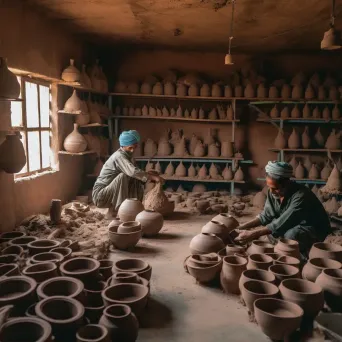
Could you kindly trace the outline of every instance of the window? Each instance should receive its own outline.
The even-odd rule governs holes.
[[[50,113],[50,85],[45,82],[29,79],[22,77],[18,77],[21,87],[21,92],[20,96],[23,102],[11,102],[11,121],[13,129],[20,132],[22,137],[22,142],[25,148],[27,164],[24,167],[16,176],[25,176],[51,169],[51,136]]]

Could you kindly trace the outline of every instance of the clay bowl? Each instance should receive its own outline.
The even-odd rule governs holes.
[[[84,319],[84,314],[85,310],[82,304],[78,301],[69,297],[55,296],[44,299],[37,303],[35,310],[38,317],[41,318],[51,324],[54,336],[58,339],[63,340],[67,340],[71,338],[69,337],[74,337],[78,329],[83,325]]]
[[[25,267],[22,272],[23,274],[24,275],[32,278],[35,279],[38,284],[48,279],[53,278],[58,276],[57,264],[50,262],[44,262]]]
[[[256,280],[268,282],[274,284],[275,284],[276,279],[274,275],[270,272],[265,270],[256,269],[252,269],[250,270],[246,270],[242,272],[239,282],[239,288],[241,293],[241,288],[244,283],[251,280]]]
[[[142,229],[133,232],[127,233],[119,233],[115,231],[119,228],[115,226],[110,228],[108,232],[109,238],[112,243],[117,249],[124,250],[135,246],[141,238],[142,236]]]
[[[24,249],[22,247],[15,245],[11,246],[9,246],[2,250],[2,254],[14,254],[20,256],[24,253]]]
[[[288,256],[282,256],[273,262],[275,263],[273,264],[284,264],[294,266],[298,268],[299,270],[300,266],[300,260],[294,257]]]
[[[296,278],[300,278],[300,273],[298,268],[294,266],[290,265],[282,264],[276,264],[269,267],[269,271],[275,275],[276,279],[276,285],[279,285],[283,280],[287,279]]]
[[[187,268],[187,269],[190,275],[194,277],[199,283],[207,283],[213,281],[219,274],[221,270],[222,266],[222,260],[213,265],[207,266],[195,266],[188,262],[189,258],[186,264]]]
[[[85,284],[84,292],[86,296],[86,302],[92,303],[96,302],[101,301],[101,294],[104,289],[105,289],[106,285],[106,283],[101,281],[93,281]]]
[[[111,229],[113,232],[117,232],[117,229],[123,222],[118,219],[115,219],[111,221],[107,227],[109,231]]]
[[[242,284],[241,289],[241,293],[245,303],[250,312],[254,312],[254,301],[260,298],[274,298],[279,297],[279,290],[277,286],[268,282],[256,280],[250,280]]]
[[[271,244],[265,241],[259,240],[256,240],[252,241],[251,245],[247,250],[247,254],[251,255],[254,254],[258,254],[273,253],[274,251],[274,246]]]
[[[13,316],[23,315],[28,307],[35,301],[35,292],[37,285],[36,281],[32,278],[25,276],[12,276],[10,277],[6,277],[0,278],[0,307],[7,305],[13,305],[14,307],[12,310]]]
[[[245,247],[237,245],[231,244],[227,244],[226,247],[218,252],[218,255],[222,257],[227,256],[234,255],[235,253],[245,255],[246,249],[245,251]]]
[[[283,255],[281,255],[277,253],[266,253],[264,254],[270,256],[273,260],[277,260],[278,258],[282,256]]]
[[[26,234],[22,232],[17,231],[14,231],[10,232],[5,232],[0,235],[0,243],[7,243],[12,240],[16,238],[18,238],[26,236]]]
[[[274,248],[274,252],[278,253],[279,254],[287,256],[291,256],[300,259],[299,244],[297,241],[289,239],[284,238],[280,238]]]
[[[136,232],[141,230],[141,226],[140,222],[136,221],[128,221],[119,225],[118,230],[117,228],[117,233],[123,234],[122,233],[126,234],[127,233],[131,233]]]
[[[130,258],[126,259],[122,259],[118,261],[116,261],[113,267],[112,272],[114,274],[118,272],[131,272],[139,274],[140,276],[150,269],[150,265],[146,262],[140,259]],[[145,279],[150,280],[150,276],[149,278],[145,276],[144,277]]]
[[[51,251],[51,252],[58,253],[62,254],[64,258],[63,260],[66,260],[71,258],[72,254],[72,249],[67,247],[56,247],[58,248],[53,248]]]
[[[119,284],[124,283],[135,283],[144,285],[150,288],[150,284],[148,280],[139,276],[135,273],[131,272],[118,272],[108,279],[107,284],[107,286]]]
[[[5,342],[9,341],[22,342],[30,342],[34,341],[41,342],[51,342],[53,341],[51,325],[47,322],[37,317],[20,317],[16,318],[12,318],[2,325],[0,332],[0,340]]]
[[[88,319],[90,323],[98,323],[102,315],[105,308],[102,298],[101,297],[101,301],[94,302],[90,303],[87,303],[85,307],[85,315],[87,319]]]
[[[76,257],[78,258],[73,258],[63,262],[60,266],[60,271],[62,275],[69,277],[73,277],[85,282],[90,281],[99,277],[99,273],[100,263],[98,260],[92,258],[84,257]]]
[[[61,263],[62,262],[64,258],[62,254],[54,252],[42,252],[44,253],[40,253],[33,256],[29,259],[31,264],[36,264],[44,262],[49,262],[56,263],[57,265]]]
[[[342,262],[342,246],[333,243],[329,243],[320,242],[313,244],[313,245],[309,253],[309,259],[318,258],[324,258],[336,260]]]
[[[20,267],[16,264],[2,264],[4,265],[0,265],[0,277],[6,276],[7,277],[16,275],[20,275],[19,268]]]
[[[255,300],[254,304],[254,316],[259,326],[266,335],[273,340],[283,340],[297,330],[300,326],[303,314],[303,311],[301,307],[294,303],[274,298],[263,298]]]
[[[73,298],[83,303],[85,302],[84,285],[81,281],[75,278],[69,277],[54,277],[56,278],[49,279],[43,282],[38,286],[37,290],[37,294],[40,300],[56,296],[63,296]]]
[[[37,239],[37,240],[29,242],[27,245],[29,252],[30,255],[33,255],[45,252],[49,252],[50,250],[59,246],[60,244],[60,242],[55,240],[43,239]]]
[[[324,258],[312,258],[314,259],[309,259],[307,263],[304,266],[302,272],[302,278],[310,281],[315,282],[317,278],[321,273],[324,269],[328,268],[329,269],[341,269],[342,265],[341,263],[335,260]]]
[[[37,317],[35,309],[37,303],[33,303],[35,304],[30,305],[27,309],[25,313],[25,316],[28,317]]]
[[[110,286],[102,292],[102,296],[105,306],[116,304],[125,304],[129,306],[134,314],[139,315],[143,311],[146,306],[149,292],[148,287],[140,284],[135,284],[129,283],[127,284],[119,284]]]
[[[77,331],[76,338],[77,342],[87,342],[91,341],[96,342],[108,342],[109,340],[109,334],[108,329],[104,326],[97,324],[89,324],[82,327]]]
[[[107,259],[101,259],[100,261],[99,259],[100,265],[99,271],[102,276],[103,276],[104,280],[106,280],[112,276],[112,269],[114,265],[114,261]]]
[[[8,243],[11,247],[13,245],[22,247],[25,250],[27,250],[28,246],[29,243],[33,241],[37,240],[37,237],[31,236],[21,236],[23,237],[18,237],[10,240]]]
[[[9,264],[16,263],[19,259],[19,255],[15,254],[3,254],[5,255],[0,255],[0,264]]]
[[[212,254],[202,255],[193,255],[188,258],[187,263],[188,264],[191,266],[198,267],[207,267],[215,265],[221,261],[221,257],[219,256],[215,253],[210,253]]]
[[[264,254],[252,254],[248,256],[248,260],[247,269],[259,269],[268,270],[269,266],[270,266],[273,264],[273,260],[271,257]]]
[[[302,308],[304,312],[304,316],[309,317],[312,319],[317,316],[317,315],[324,306],[324,296],[322,288],[319,285],[307,280],[299,279],[289,279],[282,281],[279,287],[280,293],[283,299],[297,304]]]
[[[73,243],[72,240],[68,239],[63,239],[65,240],[60,241],[60,243],[59,247],[66,247],[70,248],[69,246]]]

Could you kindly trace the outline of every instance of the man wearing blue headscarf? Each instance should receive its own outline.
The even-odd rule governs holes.
[[[258,238],[265,235],[269,235],[270,241],[275,242],[274,238],[278,238],[282,237],[298,241],[301,254],[303,259],[307,259],[309,251],[313,243],[323,241],[331,231],[329,218],[322,204],[312,191],[303,185],[298,184],[290,180],[293,174],[293,170],[290,164],[283,162],[271,162],[270,160],[265,168],[266,172],[266,183],[269,188],[266,201],[263,211],[253,220],[239,226],[238,228],[240,232],[235,241],[247,242]],[[248,230],[260,226],[264,227],[252,230]]]
[[[94,204],[100,208],[108,208],[107,218],[114,217],[123,200],[130,198],[137,198],[142,201],[144,190],[144,184],[149,180],[163,183],[164,181],[161,177],[151,172],[146,172],[135,166],[133,158],[133,152],[137,147],[140,140],[140,136],[138,132],[134,130],[122,132],[119,138],[120,148],[113,154],[109,158],[104,165],[95,183],[92,195]]]

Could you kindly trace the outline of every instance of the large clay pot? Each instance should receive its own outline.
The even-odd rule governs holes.
[[[321,273],[317,278],[315,283],[319,285],[323,289],[325,301],[328,307],[333,311],[342,312],[342,269],[324,269]]]
[[[279,128],[278,133],[274,141],[274,147],[278,149],[282,149],[285,148],[287,143],[285,138],[284,133],[282,129],[280,129]]]
[[[63,340],[67,340],[74,337],[78,329],[82,326],[84,317],[85,310],[83,305],[78,301],[72,298],[59,296],[55,296],[44,299],[37,303],[35,310],[38,317],[51,324],[52,328],[53,334],[57,339]]]
[[[108,330],[105,326],[97,324],[89,324],[82,327],[77,331],[76,338],[77,342],[110,342],[110,335]]]
[[[251,254],[248,256],[248,260],[247,269],[257,269],[268,270],[269,267],[273,264],[273,260],[270,256],[263,254]]]
[[[70,65],[65,69],[63,71],[61,76],[62,80],[63,80],[67,82],[76,82],[80,81],[81,76],[80,72],[74,65],[74,60],[72,59],[70,59]]]
[[[249,311],[253,313],[254,309],[253,303],[254,305],[255,300],[262,298],[277,298],[279,295],[279,290],[277,286],[271,283],[263,281],[257,280],[251,280],[244,282],[241,286],[241,293],[244,301]]]
[[[330,120],[331,118],[331,113],[329,107],[325,106],[325,108],[323,110],[322,114],[322,118],[326,120]]]
[[[163,217],[160,213],[150,210],[145,210],[141,212],[136,216],[135,220],[139,222],[140,222],[144,236],[153,236],[159,233],[159,232],[163,226],[163,221],[164,223]]]
[[[86,282],[98,277],[99,275],[99,271],[100,265],[99,261],[92,258],[84,257],[76,257],[63,262],[60,266],[60,271],[63,276],[72,277],[80,280]]]
[[[29,254],[32,255],[39,254],[37,253],[47,252],[54,248],[58,247],[60,244],[60,242],[55,240],[43,239],[39,239],[29,242],[27,246],[28,246]]]
[[[57,265],[51,262],[47,262],[43,263],[40,263],[33,265],[28,266],[23,269],[22,272],[23,275],[33,278],[38,284],[48,279],[53,278],[58,276]]]
[[[222,241],[226,243],[231,240],[229,238],[229,233],[230,231],[226,226],[219,222],[214,220],[212,220],[203,226],[201,231],[202,233],[213,234],[217,236],[222,239]]]
[[[212,234],[202,233],[197,235],[191,240],[190,245],[190,250],[191,254],[201,254],[216,253],[221,250],[225,247],[224,242],[220,238]]]
[[[65,139],[63,145],[66,151],[73,153],[77,153],[85,151],[87,147],[87,142],[83,136],[78,132],[78,125],[74,123],[74,128],[73,132],[68,135]]]
[[[117,304],[106,307],[101,318],[100,319],[99,324],[107,328],[112,341],[116,340],[124,342],[133,342],[137,340],[139,324],[137,319],[128,305],[122,304]]]
[[[84,106],[81,99],[78,96],[76,90],[74,90],[71,96],[66,102],[64,106],[64,111],[69,113],[80,114],[82,113],[82,108],[83,110]]]
[[[176,95],[182,97],[187,96],[188,92],[188,89],[186,85],[182,83],[178,83],[177,86],[176,91]]]
[[[284,238],[280,238],[274,248],[274,252],[282,255],[295,257],[296,258],[300,258],[299,245],[297,241],[289,239]]]
[[[276,280],[274,274],[268,271],[264,270],[257,269],[253,269],[251,270],[246,270],[242,272],[239,282],[239,286],[240,292],[244,283],[248,281],[254,280],[268,282],[274,284],[275,284]]]
[[[317,258],[326,258],[336,260],[341,262],[342,260],[342,246],[332,243],[318,242],[314,244],[313,245],[309,253],[309,257],[310,259]]]
[[[307,263],[304,266],[302,272],[302,276],[303,278],[312,282],[315,282],[317,278],[321,273],[323,270],[327,268],[332,269],[340,269],[342,268],[342,264],[338,261],[326,258],[312,258],[314,259],[309,259]]]
[[[199,96],[199,88],[197,84],[191,84],[188,90],[188,95],[194,97]]]
[[[271,244],[265,241],[259,240],[253,240],[250,247],[247,249],[247,253],[251,255],[252,254],[256,254],[273,253],[274,251],[274,246]]]
[[[4,142],[0,146],[0,169],[8,173],[16,173],[22,170],[26,163],[26,157],[24,148],[19,136],[20,135],[14,134],[7,134]]]
[[[10,264],[4,264],[0,265],[0,277],[2,277],[7,276],[5,277],[20,275],[19,267],[17,264],[13,263],[8,263]]]
[[[10,232],[5,232],[1,234],[0,235],[0,243],[6,242],[7,243],[12,240],[16,238],[24,237],[26,234],[22,232],[18,231],[12,231]],[[4,251],[1,252],[4,254],[18,254],[16,253],[8,252],[4,253]]]
[[[152,269],[150,265],[146,262],[142,260],[138,259],[130,258],[132,259],[122,259],[116,262],[115,263],[113,267],[113,273],[122,272],[133,272],[142,277],[148,280],[150,280],[152,272]]]
[[[269,272],[273,273],[276,279],[275,285],[279,285],[284,279],[300,278],[299,268],[289,265],[274,264],[276,265],[271,265],[269,268]]]
[[[248,260],[242,257],[232,256],[227,256],[223,258],[222,270],[221,271],[220,278],[221,286],[226,293],[240,294],[239,285],[239,280],[242,272],[246,270],[247,261]]]
[[[143,205],[139,200],[135,198],[130,198],[132,199],[127,199],[121,204],[119,209],[118,212],[118,216],[122,222],[131,221],[135,220],[135,218],[140,212],[144,210],[144,206]]]
[[[277,340],[286,341],[288,337],[300,327],[303,314],[301,307],[294,303],[274,298],[262,298],[254,301],[254,316],[259,326],[266,335],[273,340]]]
[[[232,216],[228,214],[226,214],[222,213],[217,215],[211,220],[218,222],[222,224],[227,228],[228,232],[230,232],[239,226],[239,222]]]
[[[213,263],[206,265],[205,264],[199,265],[195,263],[189,258],[186,263],[186,268],[190,275],[194,277],[198,283],[208,283],[212,281],[217,278],[221,270],[222,266],[222,261],[220,257],[218,261],[216,259]],[[194,257],[196,256],[191,256]]]

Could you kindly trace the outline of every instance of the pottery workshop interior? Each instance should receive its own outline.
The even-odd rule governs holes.
[[[342,341],[342,1],[333,0],[28,0],[0,0],[0,342],[196,342]]]

